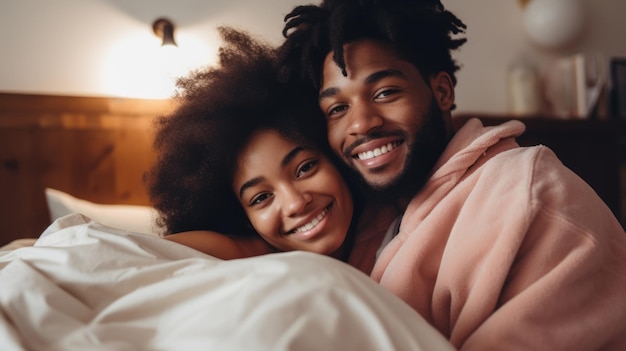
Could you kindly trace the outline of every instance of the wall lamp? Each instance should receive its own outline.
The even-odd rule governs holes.
[[[154,21],[152,25],[154,33],[160,38],[162,39],[162,46],[172,45],[173,46],[178,46],[174,38],[174,25],[169,19],[165,18],[159,18]]]

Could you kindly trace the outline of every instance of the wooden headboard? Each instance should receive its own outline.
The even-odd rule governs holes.
[[[44,192],[45,187],[55,188],[90,201],[102,203],[148,205],[149,201],[142,177],[155,160],[152,145],[154,135],[153,126],[154,119],[171,111],[174,105],[170,100],[155,100],[35,95],[0,93],[0,246],[18,238],[37,237],[50,223]]]

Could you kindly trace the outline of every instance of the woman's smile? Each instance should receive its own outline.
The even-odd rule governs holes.
[[[317,236],[319,233],[324,231],[324,229],[328,222],[328,216],[329,212],[332,208],[332,204],[323,209],[322,211],[309,222],[287,233],[287,235],[291,235],[298,239],[303,240],[308,240],[312,238]]]

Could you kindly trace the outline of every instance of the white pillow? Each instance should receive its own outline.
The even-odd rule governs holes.
[[[132,232],[158,235],[159,231],[156,222],[159,213],[154,208],[147,206],[115,204],[99,204],[80,199],[61,191],[46,187],[45,192],[51,219],[52,222],[59,218],[72,213],[80,213],[103,225]]]
[[[452,345],[407,304],[355,268],[329,257],[302,251],[271,254],[243,259],[222,261],[182,245],[150,235],[124,232],[98,224],[78,213],[55,221],[33,247],[22,248],[0,256],[1,313],[0,324],[10,321],[8,333],[0,326],[0,343],[3,349],[92,350],[97,345],[104,350],[139,350],[147,347],[156,350],[305,351],[330,350],[353,351],[409,350],[453,350]]]

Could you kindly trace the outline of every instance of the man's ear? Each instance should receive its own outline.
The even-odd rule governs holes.
[[[442,111],[451,111],[452,107],[453,107],[455,98],[454,87],[452,80],[449,74],[443,71],[435,75],[430,78],[430,85],[434,95],[435,99],[439,106]]]

